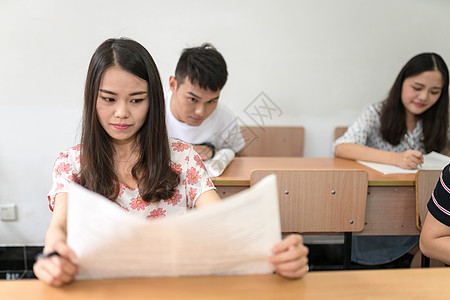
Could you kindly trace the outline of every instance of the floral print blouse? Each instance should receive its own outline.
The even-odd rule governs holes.
[[[153,220],[165,217],[169,215],[180,215],[185,214],[188,210],[193,208],[197,199],[202,193],[215,188],[210,178],[207,173],[203,162],[191,145],[169,137],[169,142],[171,154],[171,166],[180,176],[180,183],[176,189],[174,195],[169,199],[162,200],[158,203],[147,203],[141,199],[138,188],[134,189],[120,183],[120,191],[118,197],[115,202],[125,210],[149,220]],[[79,175],[80,169],[80,145],[77,145],[59,154],[55,162],[53,169],[53,184],[48,194],[49,208],[53,211],[55,201],[55,197],[57,193],[68,191],[69,182],[75,182]]]

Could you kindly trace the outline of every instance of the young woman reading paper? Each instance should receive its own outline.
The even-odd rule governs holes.
[[[53,212],[51,223],[46,234],[44,254],[59,253],[38,259],[34,266],[34,272],[39,279],[51,285],[58,286],[71,282],[77,272],[77,266],[73,261],[77,254],[66,245],[66,227],[67,187],[69,182],[75,182],[111,200],[124,209],[142,218],[152,220],[169,215],[177,215],[186,213],[191,209],[210,205],[220,200],[200,158],[191,146],[167,137],[163,92],[158,71],[153,59],[143,46],[131,39],[109,39],[100,45],[94,53],[89,66],[86,83],[81,143],[60,154],[55,163],[53,171],[53,185],[48,196],[50,208]],[[307,272],[307,249],[303,244],[301,235],[290,235],[272,248],[273,255],[269,258],[278,274],[290,278],[299,278]]]

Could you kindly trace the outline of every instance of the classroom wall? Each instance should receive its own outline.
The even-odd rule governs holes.
[[[50,0],[1,0],[0,6],[0,107],[2,126],[0,145],[0,204],[13,203],[17,205],[18,218],[16,222],[0,222],[0,245],[42,245],[51,214],[48,208],[46,194],[50,188],[52,164],[59,152],[78,142],[84,83],[88,62],[95,48],[108,37],[128,36],[145,45],[156,61],[166,88],[182,48],[197,45],[206,41],[213,43],[226,58],[229,69],[229,79],[219,100],[234,110],[244,125],[303,125],[306,130],[304,156],[309,157],[330,157],[333,128],[338,125],[349,125],[367,104],[383,99],[399,70],[413,55],[425,51],[436,51],[450,63],[450,45],[447,38],[450,27],[450,2],[443,0],[348,0],[216,1],[86,0],[72,1]],[[263,117],[254,115],[257,108]]]

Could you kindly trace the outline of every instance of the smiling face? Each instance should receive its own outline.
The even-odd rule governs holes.
[[[220,94],[220,90],[215,92],[208,89],[201,89],[198,84],[193,85],[187,77],[182,84],[178,84],[175,77],[171,76],[169,80],[169,84],[172,92],[172,96],[170,104],[170,108],[172,113],[176,119],[191,126],[198,126],[213,113],[217,106]]]
[[[423,113],[435,104],[438,100],[441,94],[443,86],[443,79],[441,73],[436,70],[431,71],[427,71],[414,76],[409,77],[405,79],[402,85],[401,99],[406,111],[407,117],[416,117]]]
[[[97,114],[101,125],[113,140],[113,143],[120,144],[135,143],[136,134],[145,122],[149,106],[148,92],[148,86],[146,81],[123,69],[118,66],[114,66],[107,69],[103,75],[100,83],[96,105]]]

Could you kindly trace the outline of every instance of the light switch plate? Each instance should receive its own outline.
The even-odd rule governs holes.
[[[0,204],[0,219],[3,221],[15,221],[17,220],[16,209],[16,205],[14,204]]]

